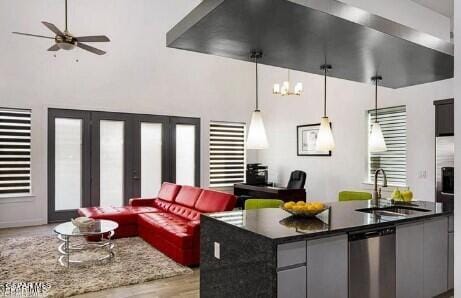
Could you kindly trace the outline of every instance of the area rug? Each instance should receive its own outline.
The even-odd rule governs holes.
[[[68,269],[60,266],[57,260],[59,255],[57,248],[60,242],[54,236],[37,236],[5,239],[0,240],[0,296],[16,293],[30,294],[30,291],[36,291],[39,296],[48,297],[67,297],[84,293],[145,282],[179,275],[192,273],[191,269],[178,264],[148,244],[138,237],[124,238],[115,240],[115,257],[111,262],[91,263],[72,266]],[[75,257],[93,257],[102,252],[98,250],[92,250]]]

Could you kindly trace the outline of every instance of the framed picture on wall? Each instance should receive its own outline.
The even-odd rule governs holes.
[[[303,125],[297,126],[297,156],[331,156],[331,151],[316,151],[316,143],[318,134],[320,127],[320,123],[315,124]]]

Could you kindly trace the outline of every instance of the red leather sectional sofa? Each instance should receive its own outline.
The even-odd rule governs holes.
[[[130,200],[129,206],[119,207],[98,207],[80,208],[78,211],[80,215],[98,219],[108,219],[118,222],[119,228],[114,232],[117,238],[139,236],[156,248],[179,263],[187,266],[198,265],[200,260],[200,214],[232,210],[236,202],[236,197],[230,194],[188,186],[182,186],[164,182],[159,192],[157,198],[147,199],[138,198]]]

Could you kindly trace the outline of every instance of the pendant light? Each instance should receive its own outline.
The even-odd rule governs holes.
[[[316,151],[325,152],[333,150],[335,148],[335,144],[331,128],[329,119],[327,115],[327,103],[326,105],[327,97],[327,71],[332,69],[332,65],[325,64],[320,67],[324,72],[324,84],[325,88],[324,93],[324,114],[321,119],[320,128],[317,136],[316,147]]]
[[[251,117],[250,127],[249,128],[247,142],[247,149],[264,149],[268,148],[268,143],[264,125],[262,115],[259,109],[258,88],[258,61],[262,56],[262,52],[258,51],[251,52],[250,58],[254,59],[255,63],[256,81],[256,105]]]
[[[369,139],[369,152],[375,153],[387,151],[387,147],[385,141],[380,125],[378,122],[378,102],[377,104],[378,96],[378,82],[383,79],[382,78],[381,76],[376,76],[372,77],[372,79],[375,83],[375,120],[373,124],[372,125],[370,134]]]

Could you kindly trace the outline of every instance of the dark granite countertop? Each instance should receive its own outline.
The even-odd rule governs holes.
[[[277,208],[273,208],[242,211],[234,211],[217,213],[202,215],[208,219],[213,220],[230,226],[266,237],[280,243],[294,241],[314,237],[321,237],[334,234],[371,229],[376,227],[393,225],[438,216],[453,214],[453,211],[444,209],[441,203],[428,202],[422,201],[413,201],[409,206],[429,210],[426,212],[412,212],[405,216],[379,216],[367,213],[356,211],[357,209],[373,207],[372,201],[353,201],[349,202],[341,202],[327,203],[330,208],[315,218],[295,218],[285,211]],[[380,207],[397,206],[386,200],[381,200]]]

